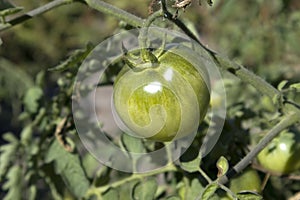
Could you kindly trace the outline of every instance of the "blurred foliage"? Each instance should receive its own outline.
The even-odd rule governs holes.
[[[71,97],[74,78],[80,63],[91,49],[91,44],[95,45],[123,28],[118,20],[93,10],[85,5],[75,3],[58,8],[1,33],[2,44],[0,50],[0,132],[1,136],[0,181],[3,191],[0,195],[6,199],[21,199],[20,195],[27,199],[73,199],[82,197],[89,187],[102,186],[128,175],[103,167],[88,153],[78,154],[81,149],[71,116]],[[204,44],[244,65],[265,79],[274,86],[285,85],[281,89],[289,98],[299,103],[300,99],[299,88],[292,84],[300,81],[300,4],[298,0],[262,1],[215,0],[212,8],[205,4],[198,6],[195,0],[186,12],[179,10],[179,18],[193,25]],[[212,179],[216,178],[220,169],[235,165],[252,148],[251,142],[255,136],[273,127],[280,120],[281,114],[274,108],[271,100],[260,94],[252,87],[244,83],[225,71],[224,82],[226,89],[227,117],[223,131],[218,143],[211,153],[201,161],[196,157],[202,138],[200,133],[185,154],[181,158],[181,172],[165,173],[154,178],[146,178],[141,181],[133,181],[116,188],[108,189],[103,195],[103,199],[132,199],[190,199],[204,190],[203,195],[215,200],[223,196],[225,192],[213,184],[205,186],[206,180],[197,174],[199,163]],[[299,182],[289,177],[271,176],[262,193],[263,199],[287,199],[300,191]],[[138,0],[124,1],[106,1],[141,17],[147,17],[149,1],[143,2]],[[45,4],[50,1],[14,0],[12,4],[25,9],[20,12],[25,12]],[[228,163],[215,165],[222,155]],[[199,128],[200,132],[208,128],[206,123]],[[259,175],[262,181],[266,173],[259,171]],[[131,139],[123,138],[124,145]],[[8,7],[1,2],[0,7]],[[294,176],[299,176],[300,172],[295,172]],[[295,126],[291,130],[300,128]],[[72,144],[78,147],[73,149]]]

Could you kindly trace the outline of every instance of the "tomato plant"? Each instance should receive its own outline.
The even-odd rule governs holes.
[[[300,29],[299,0],[257,1],[198,1],[184,0],[115,1],[87,0],[17,1],[13,0],[1,0],[0,5],[0,185],[0,199],[8,200],[31,199],[83,199],[120,199],[124,200],[139,199],[147,200],[158,199],[174,200],[189,199],[217,200],[221,198],[258,199],[274,200],[299,199],[299,132],[300,86],[299,59]],[[115,49],[122,50],[122,45],[134,46],[133,38],[138,38],[143,30],[151,27],[168,30],[158,38],[151,34],[141,34],[141,45],[121,55],[115,56]],[[125,134],[114,125],[114,116],[106,115],[111,109],[111,104],[124,127]],[[188,146],[183,146],[179,137],[183,140],[193,132],[198,132]],[[131,32],[131,39],[119,37],[123,33],[136,28],[137,32]],[[253,144],[249,140],[265,133],[259,143]],[[216,93],[215,88],[226,87],[226,94]],[[122,43],[110,40],[115,33]],[[210,143],[210,138],[219,139],[215,146]],[[105,71],[99,66],[112,65]],[[96,49],[107,40],[105,48]],[[95,100],[80,104],[82,99]],[[114,167],[117,162],[126,169]],[[135,54],[137,49],[147,54]],[[105,155],[106,161],[101,160],[99,155]],[[80,111],[79,106],[85,108],[86,113]],[[223,78],[215,79],[217,72]],[[223,132],[219,138],[215,131]],[[194,60],[205,58],[203,63]],[[179,32],[187,37],[177,37]],[[96,82],[85,81],[91,77]],[[98,71],[104,72],[99,79]],[[204,62],[207,70],[201,69]],[[156,151],[155,157],[148,155]],[[162,52],[159,45],[166,47]],[[212,70],[211,65],[216,67],[216,71]],[[167,39],[163,45],[162,37]],[[125,62],[119,58],[125,56]],[[81,127],[77,127],[76,118]],[[182,51],[182,46],[189,48]],[[108,134],[112,129],[115,134]],[[113,148],[106,148],[108,144]]]

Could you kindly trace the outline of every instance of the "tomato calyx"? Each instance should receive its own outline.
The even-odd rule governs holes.
[[[159,53],[155,52],[152,52],[152,50],[148,48],[143,48],[139,50],[138,55],[135,55],[135,52],[128,52],[123,43],[122,44],[123,59],[124,61],[134,72],[140,72],[146,69],[156,68],[158,67],[160,63],[158,59],[162,54],[161,51]]]

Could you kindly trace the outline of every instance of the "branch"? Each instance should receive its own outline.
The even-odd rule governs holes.
[[[218,181],[221,185],[227,183],[230,178],[239,173],[249,165],[253,159],[257,156],[260,151],[266,147],[268,143],[272,140],[282,131],[286,128],[299,121],[300,121],[300,117],[298,112],[291,114],[286,116],[275,126],[269,131],[265,137],[261,139],[261,140],[247,155],[230,170],[224,175],[219,178]]]
[[[87,192],[87,196],[90,196],[94,194],[99,195],[100,192],[100,195],[105,192],[109,189],[118,187],[124,184],[129,182],[147,177],[153,176],[159,174],[161,174],[167,172],[177,171],[177,168],[171,163],[162,168],[144,173],[137,173],[133,174],[130,176],[125,178],[109,184],[104,186],[96,187],[91,187],[89,191]]]
[[[122,20],[135,27],[142,27],[144,21],[143,19],[136,16],[123,10],[113,6],[100,0],[82,0],[84,1],[92,8],[93,8],[99,11],[107,14],[117,18],[118,19]]]
[[[14,26],[30,19],[34,17],[44,13],[60,6],[75,2],[77,0],[55,0],[51,2],[33,10],[29,11],[29,12],[14,18],[7,21],[6,22],[5,24],[0,24],[0,32],[1,32]]]

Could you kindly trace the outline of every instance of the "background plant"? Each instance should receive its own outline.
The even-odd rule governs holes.
[[[188,152],[182,156],[181,161],[160,170],[147,174],[134,175],[122,173],[98,164],[82,147],[75,131],[72,119],[71,104],[72,85],[78,68],[81,62],[91,50],[93,46],[112,34],[120,30],[141,26],[142,19],[148,16],[149,2],[117,1],[108,5],[100,1],[83,1],[57,0],[53,10],[28,21],[19,16],[35,8],[40,12],[48,1],[35,2],[31,1],[15,2],[16,6],[9,5],[6,1],[1,1],[2,14],[1,35],[2,43],[1,48],[0,70],[1,90],[0,94],[1,108],[1,134],[0,180],[2,187],[2,196],[7,199],[33,199],[92,198],[117,199],[117,197],[139,199],[179,199],[190,199],[204,192],[202,198],[209,197],[217,199],[225,196],[226,187],[222,185],[232,173],[225,174],[228,162],[229,168],[241,172],[265,144],[254,145],[253,141],[257,135],[264,133],[268,135],[266,143],[277,134],[286,128],[299,134],[299,104],[300,100],[299,93],[300,68],[299,64],[300,22],[299,3],[295,0],[270,2],[262,1],[242,2],[234,0],[228,1],[215,1],[212,7],[208,7],[204,1],[200,7],[194,0],[186,13],[179,9],[178,21],[168,16],[170,20],[157,20],[157,25],[180,30],[187,26],[194,35],[200,34],[200,39],[217,64],[222,70],[227,93],[227,119],[220,139],[213,151],[201,161],[197,156],[201,134],[195,140]],[[262,170],[254,160],[251,167],[259,170],[259,175],[265,186],[261,194],[266,199],[284,199],[296,197],[299,186],[299,171],[292,174],[283,176],[273,175],[266,181],[270,174]],[[175,11],[171,6],[175,1],[167,1],[167,7],[172,15]],[[213,52],[210,48],[227,55],[230,59]],[[22,21],[14,19],[24,19],[23,25],[13,26]],[[179,24],[181,19],[184,26],[174,26]],[[239,162],[247,154],[246,160]],[[235,63],[243,64],[247,69],[241,66]],[[123,10],[136,14],[131,15]],[[219,159],[222,155],[227,159]],[[248,71],[253,71],[258,77]],[[61,7],[57,5],[69,4]],[[153,9],[160,9],[157,5]],[[130,142],[126,145],[132,147]]]

